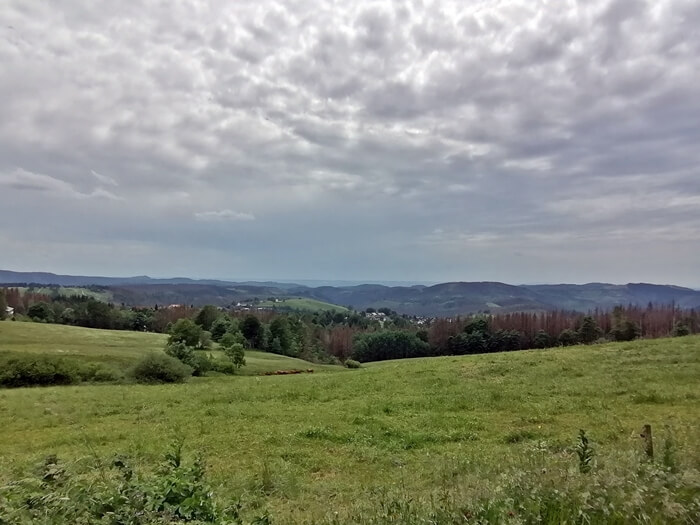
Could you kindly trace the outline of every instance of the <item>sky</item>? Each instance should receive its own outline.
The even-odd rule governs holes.
[[[700,3],[696,0],[484,1],[178,0],[91,1],[3,0],[0,11],[0,269],[123,276],[421,281],[500,281],[512,283],[655,282],[700,287]]]

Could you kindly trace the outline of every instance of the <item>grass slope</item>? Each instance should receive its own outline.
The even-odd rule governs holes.
[[[301,310],[313,312],[331,311],[344,313],[349,311],[346,307],[317,300],[310,298],[288,298],[277,301],[263,301],[258,306],[292,310]]]
[[[123,370],[129,368],[141,357],[150,352],[162,352],[167,339],[166,335],[162,334],[90,329],[86,328],[49,324],[0,321],[0,353],[29,353],[59,356],[112,365]],[[240,370],[240,375],[258,375],[273,371],[290,369],[343,370],[339,366],[319,365],[298,359],[262,352],[247,350],[246,355],[246,366]],[[211,353],[218,358],[223,358],[223,353],[214,349]]]
[[[44,294],[50,296],[69,297],[73,296],[88,297],[100,301],[107,302],[112,299],[112,293],[106,290],[102,291],[98,291],[83,287],[69,286],[46,286],[42,287],[19,287],[20,292],[23,294],[28,292],[33,293]]]
[[[599,468],[610,468],[640,449],[638,434],[642,424],[650,423],[662,440],[665,424],[672,428],[677,446],[686,461],[700,469],[700,395],[700,337],[682,338],[461,357],[445,357],[375,363],[359,370],[291,376],[206,378],[183,385],[151,386],[84,386],[0,391],[0,482],[19,475],[49,452],[75,460],[94,453],[107,457],[116,452],[127,453],[143,466],[156,465],[170,440],[183,436],[190,450],[204,450],[217,494],[240,497],[245,512],[254,513],[268,507],[280,521],[314,519],[382,498],[383,493],[396,491],[415,497],[458,487],[462,494],[482,496],[508,466],[525,466],[552,473],[552,464],[576,465],[569,451],[580,427],[587,430],[598,452]],[[128,351],[134,342],[113,342],[122,333],[98,332],[111,352]],[[5,323],[0,323],[0,341],[6,340]]]

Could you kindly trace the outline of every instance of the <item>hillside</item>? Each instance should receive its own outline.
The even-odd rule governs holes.
[[[682,338],[461,357],[429,358],[378,363],[353,371],[278,377],[214,377],[179,385],[155,386],[134,385],[59,387],[0,391],[0,443],[4,468],[0,470],[0,486],[14,475],[34,472],[36,463],[50,453],[99,475],[90,458],[125,454],[141,469],[155,469],[172,440],[183,438],[187,462],[198,450],[205,454],[208,473],[223,506],[237,500],[244,517],[257,516],[267,509],[276,523],[308,522],[345,523],[348,513],[364,517],[372,509],[395,508],[410,499],[415,513],[431,501],[457,501],[462,506],[479,497],[507,497],[505,486],[536,483],[557,488],[558,497],[578,497],[588,490],[599,490],[597,498],[615,498],[620,490],[636,490],[626,476],[644,473],[638,434],[642,424],[653,425],[661,462],[665,443],[672,437],[678,465],[691,476],[700,465],[700,408],[696,384],[700,373],[700,337]],[[101,352],[138,354],[143,334],[127,334],[128,340],[117,340],[122,334],[26,324],[40,330],[63,328],[65,332],[45,332],[30,345],[20,340],[28,333],[7,332],[7,323],[0,323],[0,339],[14,349],[51,345],[52,338],[67,337],[55,349],[81,341],[82,353],[90,354],[88,335]],[[588,475],[579,474],[573,448],[580,428],[587,430],[595,451],[595,469]],[[633,493],[616,501],[620,512],[632,505],[654,504],[650,498],[637,498]],[[543,494],[532,488],[523,501],[536,502]],[[374,523],[406,523],[410,521],[396,518]],[[661,515],[651,522],[678,522]]]
[[[58,356],[86,361],[106,364],[124,372],[148,352],[162,352],[167,339],[166,335],[162,334],[104,330],[50,324],[13,322],[5,321],[0,323],[0,353],[27,353]],[[315,364],[299,359],[269,353],[247,350],[246,355],[246,365],[240,369],[239,375],[257,375],[278,370],[299,369],[312,369],[316,371],[343,370],[341,367]],[[215,348],[210,353],[218,358],[224,358]]]
[[[366,284],[354,286],[327,286],[311,287],[286,283],[264,282],[237,283],[220,281],[197,281],[189,279],[152,279],[147,277],[119,278],[56,276],[52,274],[26,273],[0,271],[0,283],[23,283],[58,284],[71,287],[93,285],[101,286],[100,293],[117,303],[140,306],[159,304],[183,304],[199,306],[207,304],[226,306],[253,299],[265,301],[270,298],[285,299],[310,299],[342,307],[349,306],[359,310],[387,307],[402,314],[429,316],[452,316],[486,311],[495,312],[541,311],[562,309],[585,312],[596,308],[607,309],[620,305],[674,304],[683,309],[700,308],[700,291],[677,286],[636,283],[621,285],[603,283],[534,285],[513,285],[497,282],[453,282],[427,286],[387,286],[376,284]]]

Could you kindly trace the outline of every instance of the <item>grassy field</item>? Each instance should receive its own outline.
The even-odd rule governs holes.
[[[289,298],[287,299],[282,299],[278,302],[272,301],[264,301],[258,304],[259,306],[264,307],[284,308],[285,309],[310,311],[314,312],[319,311],[348,312],[348,309],[345,307],[309,298]]]
[[[599,479],[615,479],[641,458],[639,431],[646,422],[654,427],[659,451],[672,433],[678,457],[690,471],[690,484],[698,490],[697,470],[700,466],[700,336],[462,357],[445,357],[376,363],[357,370],[287,376],[205,378],[182,385],[154,386],[128,385],[37,388],[0,391],[0,481],[20,476],[49,452],[80,463],[93,455],[129,454],[143,469],[156,465],[170,442],[181,436],[188,451],[204,450],[214,490],[226,498],[239,498],[244,512],[253,515],[266,508],[280,522],[327,518],[381,502],[397,494],[414,499],[448,494],[470,499],[498,492],[504,474],[517,468],[553,485],[579,478],[572,449],[579,429],[586,429],[594,444]],[[69,339],[78,335],[63,327],[28,325],[42,334],[33,340],[10,323],[0,323],[0,348],[38,352],[51,340],[55,349],[76,352],[90,359],[102,354],[123,359],[162,346],[163,336],[95,331],[75,345]]]
[[[84,361],[104,363],[123,371],[129,368],[141,357],[150,352],[162,352],[167,339],[166,335],[162,334],[90,329],[85,328],[50,324],[15,322],[0,322],[0,353],[30,353],[80,359]],[[297,359],[268,353],[248,350],[246,354],[246,365],[239,370],[239,375],[258,375],[279,370],[297,369],[332,370],[344,370],[339,366],[320,365]],[[210,353],[218,358],[223,358],[222,353],[216,350],[216,344]]]
[[[20,287],[18,288],[22,294],[28,292],[52,296],[57,292],[59,297],[68,297],[73,296],[88,297],[97,300],[107,302],[112,299],[112,294],[108,291],[97,291],[82,287],[66,287],[62,286],[58,287],[46,287],[39,286],[35,287]]]

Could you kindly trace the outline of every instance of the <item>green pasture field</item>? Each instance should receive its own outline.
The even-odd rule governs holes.
[[[373,363],[356,370],[321,369],[312,374],[249,377],[229,376],[194,379],[185,384],[155,386],[133,385],[75,386],[0,390],[0,482],[18,478],[49,453],[77,463],[118,453],[128,455],[139,468],[152,469],[173,440],[184,438],[186,451],[205,453],[211,485],[223,504],[240,501],[244,514],[254,516],[267,509],[278,522],[311,522],[383,502],[388,494],[408,495],[412,500],[458,494],[465,499],[488,496],[514,468],[533,473],[544,483],[557,484],[580,478],[573,449],[580,428],[586,430],[596,451],[595,466],[608,478],[625,474],[641,460],[640,428],[649,423],[655,431],[658,455],[671,435],[679,462],[689,469],[689,486],[700,487],[700,336],[457,357],[442,357]],[[3,322],[0,326],[0,349],[31,352],[69,351],[87,359],[127,360],[162,347],[164,336]]]
[[[320,311],[347,312],[349,311],[346,307],[324,302],[309,298],[289,298],[287,299],[282,299],[278,302],[270,301],[264,301],[258,304],[262,307],[272,307],[296,310],[302,310],[315,312]]]
[[[82,287],[67,287],[63,286],[55,287],[47,287],[38,286],[34,287],[20,287],[18,288],[22,294],[28,292],[48,295],[52,296],[57,293],[58,296],[63,297],[68,297],[75,296],[86,297],[105,302],[109,302],[112,298],[111,292],[107,291],[97,291]]]
[[[167,340],[167,335],[162,334],[109,330],[102,330],[51,324],[5,321],[0,323],[0,353],[28,353],[57,356],[110,365],[122,371],[126,370],[147,353],[152,352],[162,352]],[[280,370],[298,369],[331,370],[345,370],[338,366],[320,365],[289,357],[263,352],[246,350],[246,365],[239,370],[239,375],[257,375]],[[217,350],[215,345],[211,353],[214,357],[223,359],[223,353]]]

